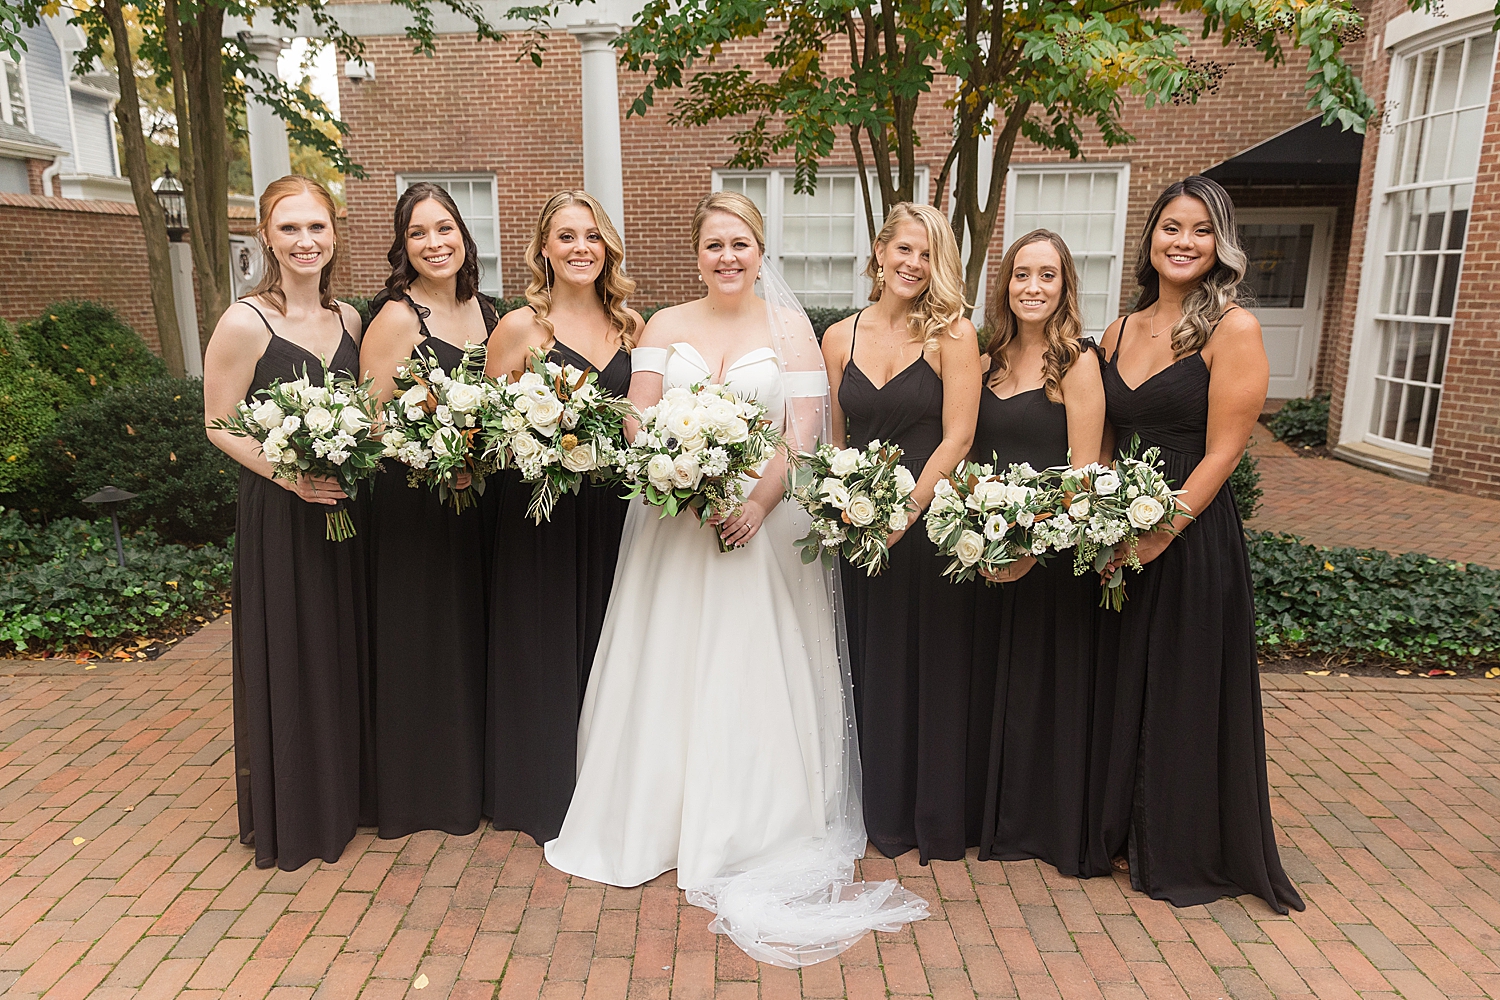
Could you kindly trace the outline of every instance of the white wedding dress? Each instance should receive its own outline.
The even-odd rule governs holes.
[[[859,807],[857,750],[846,670],[841,670],[834,595],[821,564],[804,565],[793,542],[808,531],[808,515],[790,501],[777,504],[748,545],[721,553],[712,530],[691,513],[661,519],[658,508],[636,503],[628,512],[612,594],[580,717],[577,784],[560,835],[545,845],[546,861],[561,871],[611,885],[635,887],[672,868],[691,902],[719,913],[713,928],[730,936],[755,958],[787,966],[811,964],[837,954],[871,929],[889,929],[926,915],[926,903],[893,883],[851,885],[854,860],[864,854],[866,839]],[[784,374],[776,351],[760,347],[733,362],[723,380],[739,396],[757,398],[779,422],[790,386],[807,383],[803,373]],[[664,389],[709,381],[713,374],[693,346],[679,342],[665,352]]]

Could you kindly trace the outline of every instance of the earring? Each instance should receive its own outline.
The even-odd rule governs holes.
[[[550,300],[554,277],[553,269],[549,258],[544,257],[544,269],[546,277],[547,291]]]
[[[883,283],[884,281],[884,270],[883,265],[877,265],[877,272],[876,281]]]

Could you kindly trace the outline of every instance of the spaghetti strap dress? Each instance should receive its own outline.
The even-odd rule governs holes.
[[[533,488],[512,471],[503,476],[496,517],[491,592],[484,808],[495,828],[522,831],[541,845],[558,836],[572,796],[577,768],[578,720],[614,579],[628,503],[617,486],[584,484],[578,494],[567,494],[556,503],[550,520],[535,525],[527,510]],[[622,396],[628,392],[631,375],[630,355],[621,348],[599,374],[599,387]],[[596,366],[563,342],[555,339],[548,360],[586,370]]]
[[[1099,587],[1096,574],[1074,575],[1071,552],[1034,566],[1019,580],[995,586],[977,585],[974,640],[976,698],[985,687],[994,707],[990,734],[983,824],[979,844],[980,860],[1042,859],[1066,875],[1085,877],[1110,873],[1110,857],[1090,828],[1097,791],[1090,782]],[[1025,462],[1038,470],[1069,464],[1066,406],[1050,400],[1042,387],[1002,399],[987,387],[982,392],[973,450],[974,461],[993,462],[997,471]]]
[[[1280,913],[1305,907],[1279,860],[1270,807],[1254,622],[1253,586],[1241,520],[1227,482],[1162,554],[1128,579],[1129,598],[1121,613],[1103,613],[1100,644],[1107,696],[1113,703],[1102,831],[1105,845],[1116,853],[1128,843],[1131,883],[1138,890],[1178,906],[1204,904],[1225,896],[1256,895]],[[1200,351],[1184,357],[1133,389],[1118,371],[1120,351],[1130,349],[1123,321],[1118,345],[1103,374],[1107,413],[1121,453],[1139,435],[1141,450],[1159,446],[1167,478],[1180,489],[1206,453],[1210,373]]]
[[[967,847],[977,844],[984,797],[989,707],[971,698],[974,584],[953,584],[941,574],[948,561],[939,555],[919,520],[891,549],[888,567],[874,578],[844,562],[841,566],[862,766],[864,815],[869,839],[884,856],[895,857],[916,848],[921,862],[963,859]],[[942,441],[943,382],[922,356],[884,385],[877,388],[853,360],[859,320],[856,316],[850,355],[838,393],[850,447],[863,448],[876,439],[901,446],[901,462],[916,478]]]
[[[427,485],[409,486],[407,466],[388,460],[375,482],[371,538],[372,666],[374,697],[374,764],[378,836],[392,839],[430,828],[461,836],[473,832],[481,822],[488,607],[484,513],[478,505],[457,513]],[[425,310],[407,296],[402,298],[417,313],[423,337],[411,356],[430,356],[450,372],[463,363],[463,349],[431,334]],[[479,297],[487,331],[498,319],[488,298]],[[376,314],[389,298],[384,292],[371,303]]]
[[[326,505],[310,503],[273,481],[243,467],[240,472],[232,590],[232,681],[237,800],[241,843],[254,846],[256,867],[295,870],[315,858],[334,863],[367,816],[362,809],[362,744],[368,696],[367,586],[364,538],[368,532],[367,503],[345,500],[358,534],[339,543],[326,539]],[[277,334],[261,310],[246,300],[265,324],[271,338],[256,366],[246,403],[277,380],[290,381],[306,375],[315,385],[324,383],[324,360]],[[327,367],[335,376],[348,377],[358,371],[358,348],[346,329]]]

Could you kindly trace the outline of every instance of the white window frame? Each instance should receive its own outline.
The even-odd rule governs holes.
[[[773,167],[752,170],[738,169],[713,169],[711,191],[720,192],[726,179],[763,178],[767,180],[766,233],[766,254],[780,267],[782,263],[785,179],[793,174],[792,168]],[[856,285],[851,308],[859,308],[869,304],[869,282],[864,276],[871,252],[870,240],[865,218],[864,191],[860,187],[856,198],[855,247],[855,263]],[[927,166],[917,166],[914,179],[915,202],[925,203],[928,197],[929,175]],[[839,177],[858,177],[858,167],[821,167],[818,172],[819,179]],[[879,198],[878,175],[873,171],[866,171],[872,197]],[[876,230],[880,228],[883,219],[876,217]]]
[[[1389,184],[1393,156],[1399,155],[1393,136],[1380,134],[1371,192],[1359,290],[1338,444],[1367,444],[1430,461],[1434,449],[1373,435],[1368,428],[1377,399],[1376,378],[1383,342],[1379,318],[1383,288],[1383,263],[1393,221],[1385,206],[1391,189],[1409,186]],[[1494,30],[1493,12],[1458,19],[1403,38],[1386,53],[1392,65],[1386,93],[1387,108],[1404,91],[1412,56]],[[1464,282],[1462,263],[1455,292],[1455,315],[1462,300]],[[1492,91],[1500,45],[1499,38],[1491,54],[1490,85]],[[1441,397],[1431,419],[1435,428],[1443,405]],[[1451,327],[1451,317],[1427,320]],[[1488,123],[1487,109],[1479,125],[1482,134]],[[1451,339],[1444,351],[1445,370],[1451,350]],[[1467,258],[1467,232],[1463,254]]]
[[[5,70],[0,76],[0,118],[4,123],[14,125],[11,97],[9,90],[13,70],[15,80],[20,84],[20,102],[24,109],[27,121],[26,130],[35,134],[35,117],[31,106],[24,55],[15,60],[9,53],[0,53],[0,63],[4,64]]]
[[[1115,214],[1117,223],[1115,237],[1110,251],[1111,259],[1107,301],[1118,316],[1120,305],[1126,228],[1128,220],[1130,166],[1128,162],[1084,162],[1012,164],[1008,169],[1005,190],[1004,249],[1008,249],[1013,241],[1025,233],[1016,231],[1016,202],[1015,189],[1020,174],[1079,173],[1115,173],[1117,177]],[[1099,256],[1101,251],[1090,251],[1088,256]],[[1085,332],[1102,336],[1102,330]],[[1106,318],[1106,327],[1115,318],[1111,316]],[[1084,252],[1074,251],[1076,257],[1084,257]]]
[[[498,178],[495,173],[483,172],[423,172],[401,173],[396,175],[396,192],[398,199],[407,188],[416,183],[427,182],[442,185],[445,181],[486,181],[490,184],[491,216],[494,225],[495,267],[493,291],[484,291],[497,299],[504,297],[503,284],[503,251],[501,238],[500,215],[498,209]],[[466,218],[465,225],[472,226]]]

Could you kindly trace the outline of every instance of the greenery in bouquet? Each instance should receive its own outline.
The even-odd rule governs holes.
[[[820,444],[810,453],[799,454],[794,461],[789,496],[813,517],[809,533],[795,543],[805,564],[820,558],[831,567],[835,554],[841,553],[848,562],[873,576],[885,569],[889,556],[886,540],[892,532],[906,529],[913,507],[908,500],[916,485],[911,472],[899,464],[901,448],[874,440],[863,450],[856,448],[839,449],[830,444]]]
[[[383,455],[409,467],[408,482],[413,487],[425,485],[436,489],[441,501],[450,503],[458,513],[475,504],[484,491],[486,476],[495,470],[495,465],[481,458],[487,448],[483,432],[485,417],[499,405],[499,393],[493,381],[483,375],[484,345],[470,345],[464,349],[463,360],[450,372],[443,370],[434,355],[410,359],[398,365],[395,380],[396,392],[384,409]],[[471,484],[461,489],[456,486],[457,477],[465,472],[471,476]]]
[[[695,510],[703,524],[713,517],[733,517],[746,498],[745,477],[759,478],[757,469],[782,443],[782,436],[771,423],[764,405],[752,399],[741,399],[725,386],[700,383],[689,388],[675,387],[667,390],[659,402],[640,413],[641,427],[623,459],[624,477],[631,498],[638,497],[662,509],[661,517],[675,516],[684,509]],[[729,550],[720,538],[720,550]]]
[[[335,378],[325,366],[322,384],[311,383],[304,364],[302,377],[289,381],[279,379],[256,393],[257,403],[239,402],[235,415],[214,421],[211,427],[257,440],[266,459],[274,465],[274,477],[295,483],[303,474],[334,478],[350,499],[356,497],[360,481],[375,475],[384,446],[372,433],[379,409],[371,391],[372,379],[359,383],[347,378]],[[356,533],[348,511],[341,505],[327,512],[327,539],[342,542]]]
[[[934,498],[925,515],[927,535],[942,554],[952,558],[943,573],[954,582],[967,582],[979,575],[996,573],[1029,554],[1041,560],[1057,542],[1067,537],[1068,522],[1060,533],[1046,522],[1057,516],[1059,498],[1055,472],[1039,472],[1023,463],[997,473],[992,465],[966,462],[935,484]]]
[[[1128,450],[1110,466],[1095,464],[1063,471],[1060,485],[1064,507],[1072,516],[1075,576],[1091,571],[1101,574],[1119,549],[1124,546],[1125,564],[1117,567],[1104,583],[1100,606],[1120,611],[1126,599],[1124,570],[1126,566],[1138,571],[1142,568],[1135,548],[1142,533],[1154,530],[1167,530],[1175,516],[1189,511],[1179,498],[1182,491],[1174,491],[1161,468],[1159,448],[1150,448],[1139,458],[1134,457],[1140,439],[1134,438]]]
[[[550,519],[555,504],[564,494],[579,492],[585,479],[605,483],[619,478],[625,447],[623,421],[635,411],[628,399],[598,387],[598,372],[549,362],[540,351],[533,351],[528,369],[514,382],[498,386],[502,404],[485,417],[485,431],[490,441],[488,454],[503,467],[514,466],[534,488],[527,512],[537,524]]]

